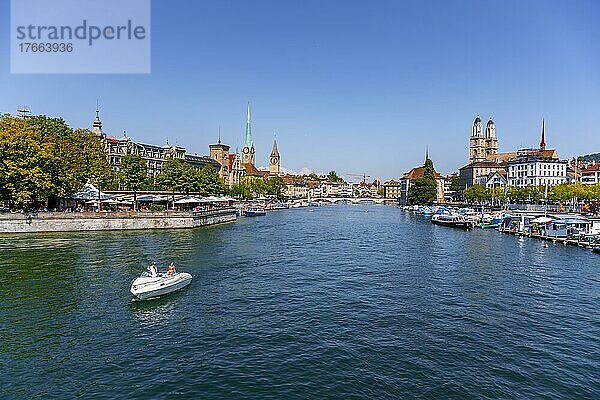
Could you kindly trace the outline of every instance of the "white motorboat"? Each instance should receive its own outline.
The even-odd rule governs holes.
[[[153,278],[148,272],[144,272],[141,276],[135,279],[132,283],[130,291],[137,299],[144,300],[154,298],[179,290],[191,283],[192,279],[192,274],[181,272],[170,275],[166,274],[160,274]]]

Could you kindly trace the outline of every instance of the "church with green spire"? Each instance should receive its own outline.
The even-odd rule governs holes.
[[[247,115],[246,132],[245,141],[244,145],[242,149],[242,164],[244,165],[248,164],[251,165],[255,165],[255,150],[252,137],[251,121],[250,108],[250,104],[248,101],[247,111]]]

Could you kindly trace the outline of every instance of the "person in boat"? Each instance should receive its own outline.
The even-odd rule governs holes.
[[[157,277],[158,275],[158,270],[155,262],[152,262],[147,268],[147,270],[151,277]]]
[[[176,273],[176,269],[174,264],[175,263],[171,262],[168,267],[168,271],[167,274],[170,275],[174,275]]]

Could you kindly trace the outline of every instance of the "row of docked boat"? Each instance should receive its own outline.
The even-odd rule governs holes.
[[[455,208],[439,206],[426,206],[412,205],[403,207],[404,210],[413,212],[418,215],[422,215],[430,217],[432,224],[454,227],[464,229],[470,229],[475,227],[486,228],[498,228],[502,222],[504,217],[503,213],[486,213],[482,210],[478,212],[471,208]]]
[[[317,207],[321,206],[321,203],[312,201],[304,201],[282,202],[266,201],[268,202],[256,202],[243,204],[238,209],[238,215],[241,215],[249,217],[260,216],[266,215],[267,211],[276,210],[284,210],[292,208]]]

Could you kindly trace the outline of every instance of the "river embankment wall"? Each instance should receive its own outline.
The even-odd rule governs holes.
[[[28,214],[0,214],[0,234],[51,232],[103,231],[114,230],[141,230],[164,229],[189,229],[197,227],[206,226],[229,222],[236,220],[236,210],[232,208],[192,212],[108,212],[64,213],[44,212]]]

